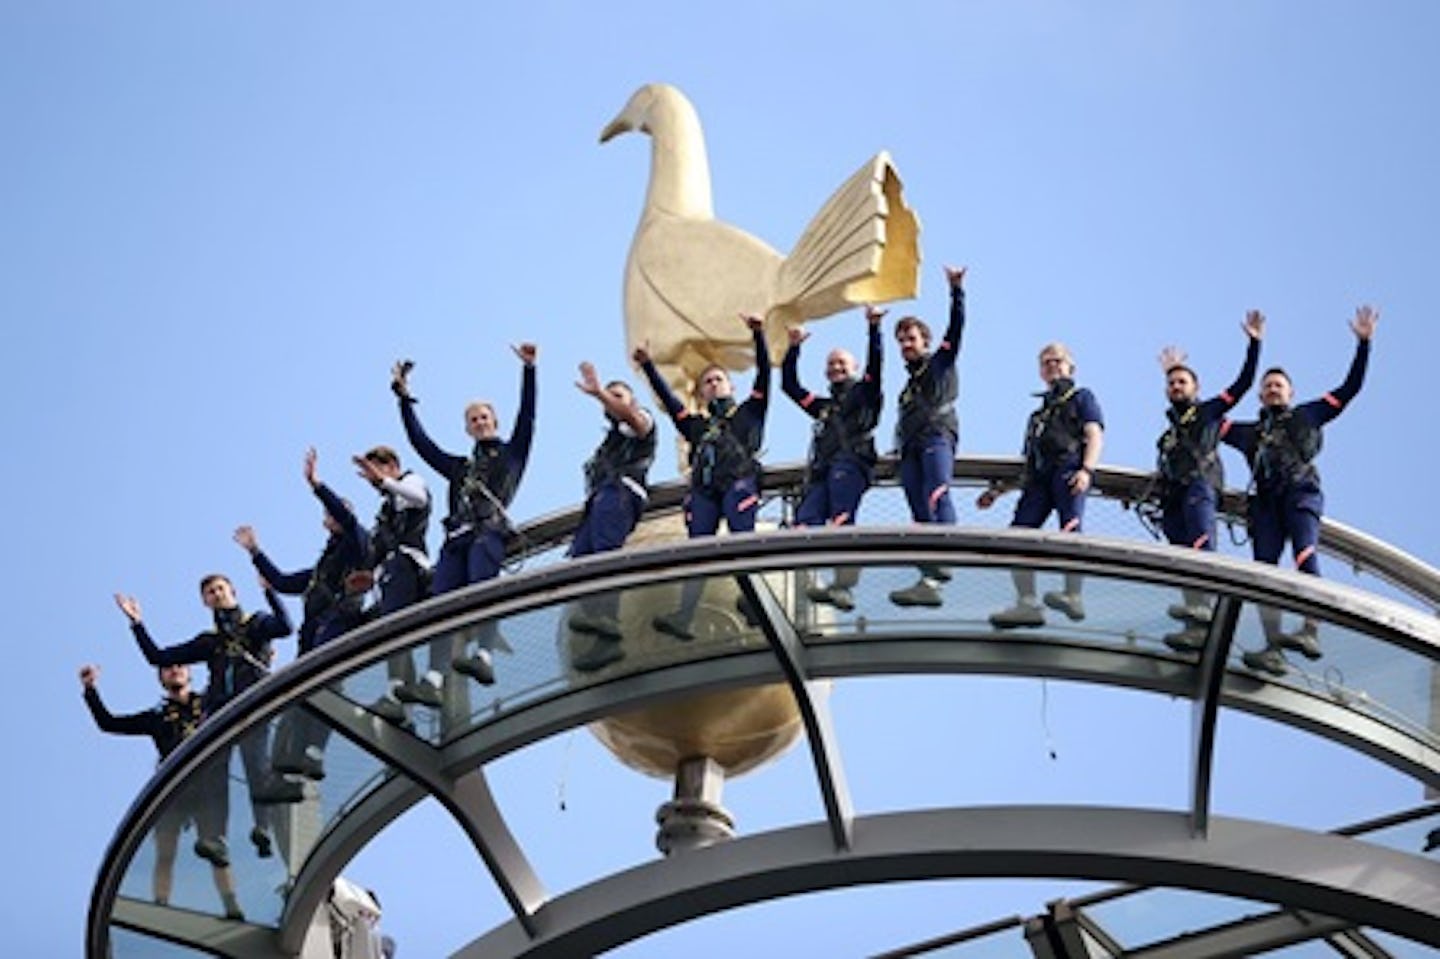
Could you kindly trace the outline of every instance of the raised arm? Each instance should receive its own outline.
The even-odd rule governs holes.
[[[527,342],[513,348],[523,365],[519,411],[507,447],[517,481],[527,462],[533,439],[537,400],[536,361],[538,357],[538,348],[532,343]]]
[[[155,644],[143,622],[140,605],[133,596],[117,593],[113,596],[117,606],[127,618],[133,635],[145,659],[150,665],[157,666],[199,663],[206,660],[210,651],[210,638],[205,634],[201,634],[189,641],[171,647],[161,648]]]
[[[79,674],[83,689],[83,697],[97,727],[103,732],[122,735],[152,735],[154,730],[154,713],[149,711],[138,713],[115,716],[105,706],[98,691],[99,668],[91,664],[81,667]]]
[[[754,343],[756,374],[749,399],[762,406],[768,403],[771,374],[769,355],[763,327],[763,318],[757,315],[752,314],[742,317],[751,330]]]
[[[871,395],[873,402],[879,403],[882,389],[883,343],[881,324],[887,312],[872,305],[866,307],[865,314],[867,325],[867,354],[866,367],[859,385]]]
[[[1243,365],[1235,380],[1211,401],[1221,404],[1220,411],[1224,412],[1234,407],[1253,384],[1258,367],[1265,317],[1259,310],[1251,310],[1247,312],[1243,327],[1247,335],[1247,350]]]
[[[409,361],[400,361],[392,370],[391,388],[397,397],[403,426],[409,441],[420,457],[434,470],[448,479],[456,468],[458,462],[463,463],[465,458],[450,454],[438,447],[423,429],[414,410],[416,401],[410,392],[408,384],[408,375],[414,364]]]
[[[690,416],[684,405],[675,395],[656,367],[645,346],[635,348],[632,358],[639,366],[650,385],[653,392],[678,429],[685,434],[686,428],[684,421]]]
[[[1351,327],[1357,338],[1355,354],[1345,380],[1340,386],[1326,395],[1325,401],[1334,407],[1336,414],[1358,394],[1362,386],[1368,366],[1371,344],[1379,316],[1378,312],[1368,305],[1358,308]]]
[[[583,393],[596,399],[609,417],[628,426],[637,437],[647,436],[654,427],[653,418],[641,407],[635,403],[625,403],[603,387],[596,367],[588,361],[579,363],[580,378],[576,383],[577,388]]]
[[[811,408],[816,396],[801,384],[798,374],[798,366],[802,343],[809,337],[809,333],[802,328],[796,327],[788,330],[789,346],[782,362],[781,384],[783,393],[813,417],[819,412]]]
[[[270,640],[282,638],[291,634],[293,627],[290,617],[280,597],[274,589],[267,585],[262,590],[270,611],[257,611],[247,627],[254,638],[262,640]]]
[[[250,555],[252,563],[262,578],[269,584],[280,592],[289,595],[299,595],[304,592],[313,574],[313,567],[287,573],[280,570],[260,547],[254,529],[246,524],[236,529],[232,539]]]
[[[932,354],[931,367],[938,373],[947,370],[954,365],[960,348],[965,321],[965,294],[963,284],[966,271],[965,267],[957,268],[946,266],[945,271],[950,291],[950,309],[949,320],[942,341]]]

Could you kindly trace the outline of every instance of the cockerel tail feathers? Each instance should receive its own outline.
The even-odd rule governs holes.
[[[791,326],[858,305],[912,298],[918,294],[919,226],[918,216],[904,202],[900,180],[887,152],[881,151],[839,187],[814,216],[779,270],[776,303],[767,317],[767,335],[773,327]]]

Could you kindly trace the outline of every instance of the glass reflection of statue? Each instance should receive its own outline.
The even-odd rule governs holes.
[[[836,191],[811,221],[787,256],[741,229],[714,218],[705,142],[694,108],[679,90],[661,83],[641,87],[599,136],[602,142],[630,130],[652,137],[652,161],[647,195],[627,261],[624,285],[627,355],[643,345],[677,396],[693,396],[700,372],[712,363],[739,372],[752,366],[752,341],[737,315],[762,316],[774,363],[788,346],[788,329],[857,305],[915,297],[918,289],[918,218],[904,203],[899,179],[887,154],[876,154]],[[657,844],[666,852],[706,845],[732,835],[733,823],[718,803],[723,779],[752,769],[787,750],[802,730],[798,712],[788,686],[776,685],[706,694],[599,721],[591,729],[622,762],[647,774],[675,780],[675,798],[660,809]],[[674,602],[677,585],[628,591],[620,605],[623,639],[632,651],[661,660],[684,652],[651,628],[652,616]],[[732,577],[708,582],[696,631],[699,639],[752,647],[765,641],[736,608],[740,590]],[[677,517],[646,522],[631,537],[632,544],[673,540],[685,535]],[[764,584],[782,609],[795,609],[794,577],[768,576]]]

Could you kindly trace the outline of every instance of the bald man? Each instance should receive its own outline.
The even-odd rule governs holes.
[[[801,346],[809,334],[799,327],[789,331],[790,345],[782,364],[782,391],[814,419],[814,432],[808,458],[805,491],[795,515],[796,526],[853,525],[861,498],[871,483],[877,456],[873,436],[884,404],[881,383],[883,352],[880,324],[886,312],[871,306],[864,311],[868,330],[867,364],[862,376],[856,358],[850,351],[836,348],[827,355],[825,370],[830,396],[818,396],[799,381],[798,368]],[[851,590],[858,578],[858,568],[837,569],[831,585],[812,584],[806,592],[810,600],[848,610],[855,606]]]

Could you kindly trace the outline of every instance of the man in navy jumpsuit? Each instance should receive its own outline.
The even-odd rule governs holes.
[[[770,380],[770,364],[761,316],[747,315],[741,317],[753,333],[756,374],[750,395],[738,405],[734,399],[734,387],[726,370],[717,365],[708,366],[700,375],[699,398],[705,409],[693,413],[676,397],[651,360],[647,348],[638,347],[633,355],[681,435],[690,444],[690,488],[683,508],[690,538],[714,535],[723,517],[730,533],[753,531],[759,502],[759,464],[756,457],[762,443]],[[683,583],[680,609],[653,618],[654,629],[686,642],[694,638],[693,620],[705,583],[692,577]]]
[[[958,392],[958,375],[955,368],[965,321],[964,268],[944,267],[951,298],[949,322],[942,340],[932,353],[930,328],[917,317],[907,316],[897,321],[895,333],[909,377],[899,396],[899,420],[896,431],[900,457],[900,477],[914,522],[953,525],[957,519],[949,491],[958,439],[958,418],[954,407]],[[951,578],[943,567],[925,566],[915,585],[890,592],[890,599],[898,605],[938,607],[943,602],[936,584]]]
[[[1342,385],[1318,399],[1292,407],[1293,386],[1287,373],[1278,367],[1265,371],[1260,384],[1261,413],[1257,421],[1232,423],[1222,441],[1243,453],[1251,466],[1253,491],[1249,503],[1250,534],[1254,559],[1277,565],[1288,539],[1298,570],[1319,576],[1317,551],[1323,503],[1319,474],[1313,462],[1321,447],[1322,428],[1341,413],[1362,387],[1379,313],[1361,305],[1350,325],[1358,340],[1351,366]],[[1280,610],[1262,606],[1261,615],[1266,645],[1262,650],[1245,652],[1241,659],[1250,668],[1282,676],[1288,669],[1281,649],[1289,649],[1316,660],[1321,654],[1316,624],[1308,618],[1294,634],[1282,631]]]
[[[1029,418],[1024,447],[1025,466],[1021,497],[1010,526],[1037,530],[1054,511],[1058,516],[1063,532],[1081,532],[1086,496],[1102,451],[1104,422],[1100,407],[1092,392],[1074,383],[1074,359],[1066,345],[1056,342],[1046,345],[1039,354],[1039,374],[1048,389],[1040,395],[1041,405]],[[1017,598],[1014,606],[990,615],[990,621],[996,628],[1037,627],[1046,621],[1037,596],[1034,570],[1016,567],[1012,572]],[[1044,593],[1043,604],[1064,613],[1072,622],[1085,618],[1081,587],[1082,576],[1066,573],[1064,590]],[[979,508],[989,508],[1004,489],[993,484],[976,500]]]
[[[606,435],[584,467],[587,495],[583,516],[572,541],[569,555],[574,558],[619,550],[636,525],[648,499],[647,478],[657,448],[654,415],[639,405],[629,384],[616,380],[602,386],[594,364],[582,362],[577,389],[600,402],[607,426]],[[613,592],[584,602],[567,617],[571,631],[593,635],[593,645],[573,658],[572,665],[581,672],[592,672],[623,658],[619,620],[619,594]]]
[[[268,587],[263,591],[271,612],[245,613],[239,606],[232,582],[222,574],[209,574],[200,581],[201,602],[213,612],[213,627],[180,644],[163,648],[156,646],[143,621],[141,607],[134,597],[116,594],[114,601],[128,620],[136,642],[149,665],[159,667],[205,662],[209,681],[204,696],[204,714],[210,716],[267,675],[273,655],[272,641],[289,635],[293,627],[277,593]],[[250,838],[261,858],[272,855],[271,823],[269,811],[257,793],[269,778],[268,725],[261,724],[250,731],[238,743],[251,798],[253,826]],[[228,776],[232,749],[212,760]]]
[[[1247,311],[1243,327],[1249,341],[1242,369],[1233,383],[1214,397],[1199,402],[1199,380],[1182,351],[1167,346],[1159,358],[1166,378],[1168,428],[1157,441],[1157,479],[1162,516],[1162,530],[1169,544],[1214,552],[1217,531],[1216,516],[1219,497],[1224,485],[1224,474],[1217,447],[1221,437],[1231,424],[1224,418],[1255,381],[1265,318],[1258,310]],[[1202,590],[1184,589],[1181,602],[1170,606],[1167,613],[1185,625],[1163,639],[1168,646],[1181,653],[1201,650],[1213,611],[1209,596]]]
[[[152,882],[153,900],[160,905],[168,905],[173,887],[173,872],[180,834],[188,822],[194,821],[197,833],[195,853],[211,863],[214,881],[228,919],[243,920],[229,864],[225,825],[228,802],[224,781],[210,775],[213,782],[197,783],[173,797],[154,826],[156,857]],[[99,668],[90,664],[79,671],[84,700],[99,730],[110,734],[151,737],[161,762],[197,729],[204,717],[203,696],[191,690],[189,665],[179,664],[159,668],[159,679],[165,694],[158,705],[139,712],[113,716],[105,706],[98,691]]]
[[[794,519],[796,526],[854,525],[861,498],[871,483],[877,458],[873,435],[884,405],[881,384],[883,353],[880,325],[886,311],[867,306],[867,364],[862,377],[855,356],[844,349],[833,349],[827,356],[825,369],[830,396],[819,396],[802,385],[797,374],[801,345],[809,334],[799,327],[789,330],[790,345],[782,364],[782,391],[814,419],[814,433],[808,459],[806,487]],[[859,578],[857,567],[838,568],[830,585],[811,584],[806,595],[813,601],[848,610],[855,606],[851,590]]]
[[[433,575],[432,594],[438,595],[497,576],[505,555],[505,541],[511,527],[506,510],[512,501],[525,470],[534,433],[537,346],[526,341],[513,349],[523,365],[520,406],[510,439],[499,438],[498,416],[492,403],[475,401],[465,409],[466,432],[475,443],[468,457],[444,451],[433,442],[423,429],[414,410],[415,401],[408,388],[409,363],[398,363],[392,373],[392,389],[398,397],[403,425],[412,445],[423,460],[449,483],[449,511],[443,522],[446,534]],[[487,621],[474,655],[456,655],[451,668],[487,686],[495,681],[491,650],[504,646],[495,622]]]
[[[247,551],[259,575],[279,593],[302,597],[303,616],[298,635],[298,653],[304,655],[361,624],[365,590],[354,585],[353,574],[367,568],[369,537],[350,507],[317,477],[317,453],[313,447],[304,456],[304,478],[324,509],[322,524],[329,536],[314,566],[285,573],[262,550],[252,527],[240,526],[233,535],[236,542]],[[299,708],[287,712],[277,725],[272,752],[273,775],[256,793],[269,802],[299,802],[304,798],[302,784],[280,777],[292,774],[316,781],[324,779],[323,748],[329,736],[329,727]]]

